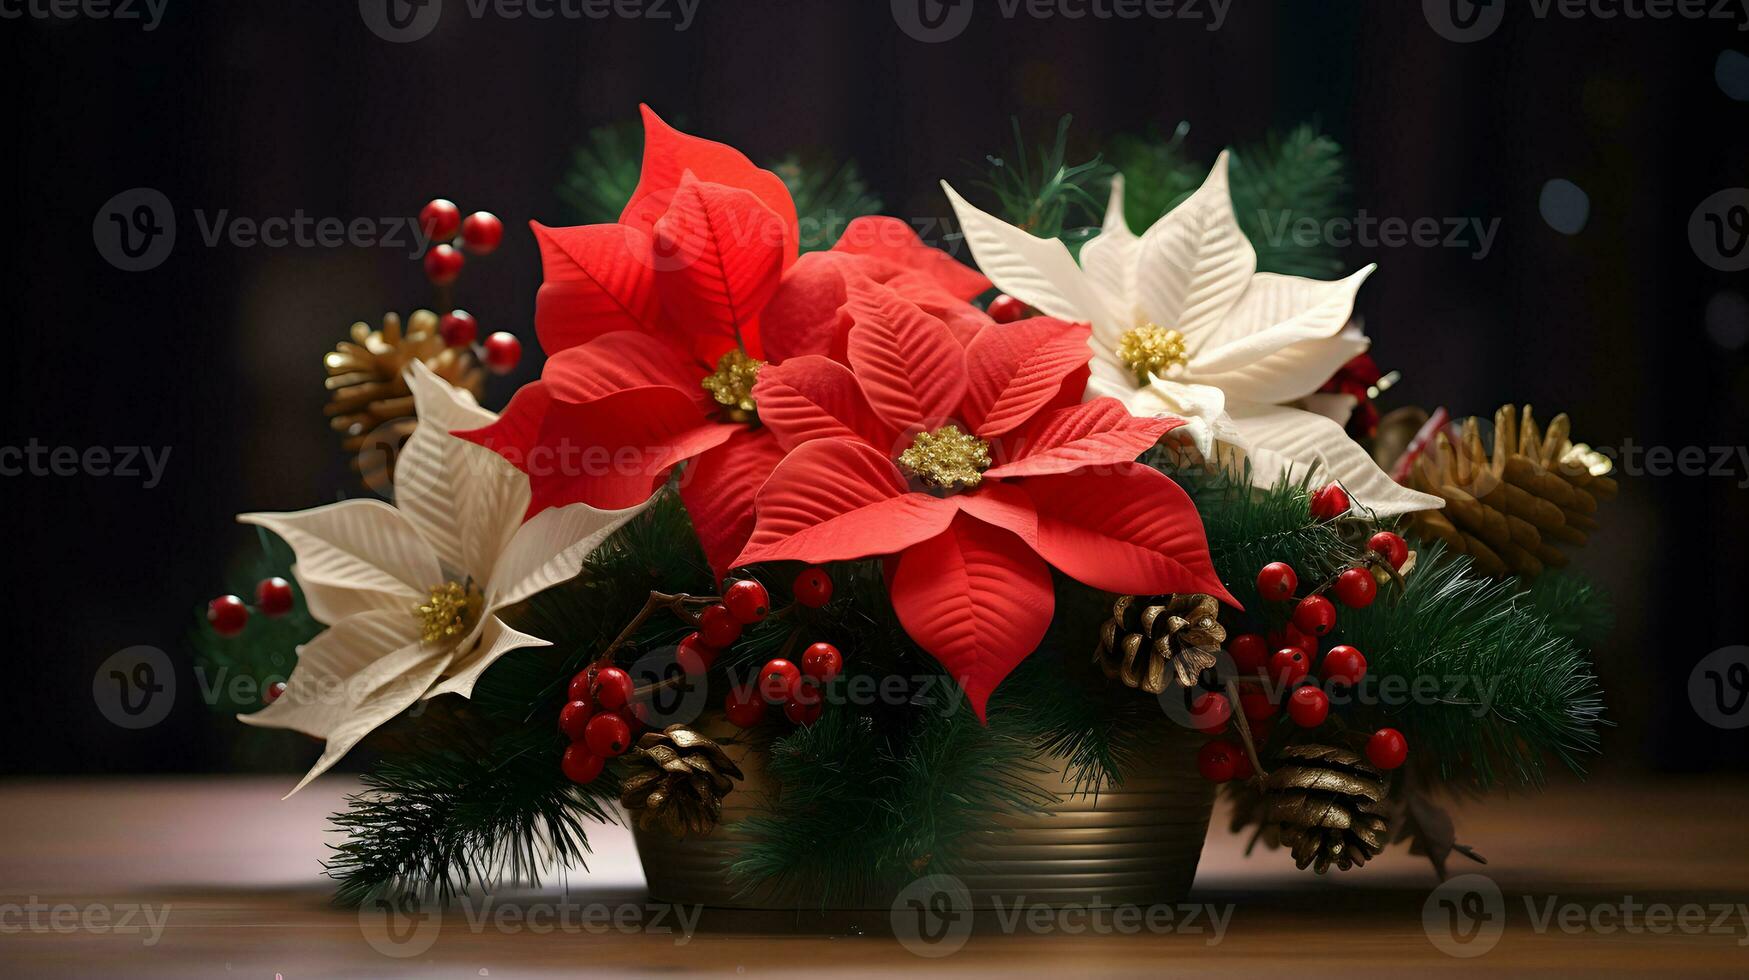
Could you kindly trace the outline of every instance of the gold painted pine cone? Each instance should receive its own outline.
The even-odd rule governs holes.
[[[1466,419],[1455,444],[1444,431],[1411,467],[1408,486],[1444,499],[1445,509],[1412,514],[1411,526],[1421,537],[1441,540],[1453,551],[1469,555],[1480,571],[1495,576],[1516,575],[1530,579],[1549,567],[1563,567],[1569,559],[1556,545],[1581,546],[1598,526],[1595,516],[1599,500],[1612,499],[1618,490],[1607,457],[1569,439],[1570,421],[1565,414],[1558,415],[1542,431],[1526,405],[1521,414],[1510,404],[1496,412],[1491,450],[1484,447],[1479,418]]]
[[[344,450],[352,455],[351,465],[368,489],[384,493],[391,487],[395,460],[416,426],[413,398],[402,373],[414,359],[420,360],[442,379],[479,397],[483,391],[484,373],[468,349],[446,347],[439,331],[439,317],[430,310],[417,310],[408,318],[405,329],[397,312],[386,313],[377,331],[361,321],[352,325],[349,338],[323,357],[331,399],[325,409],[333,428],[342,435]]]
[[[1112,618],[1103,625],[1093,658],[1108,678],[1152,694],[1161,694],[1171,685],[1191,687],[1203,671],[1215,665],[1217,652],[1226,639],[1226,630],[1217,622],[1218,601],[1205,593],[1154,598],[1123,596],[1114,602]]]
[[[1290,849],[1298,869],[1312,868],[1321,875],[1333,865],[1343,870],[1361,866],[1379,853],[1389,840],[1389,818],[1385,801],[1389,788],[1386,776],[1349,749],[1334,746],[1303,744],[1282,748],[1265,786],[1266,821],[1276,826],[1280,844]]]
[[[721,819],[723,797],[733,789],[735,780],[745,778],[743,773],[718,744],[681,723],[661,731],[645,733],[625,758],[629,767],[636,770],[622,781],[621,804],[645,830],[656,823],[678,837],[708,835]]]

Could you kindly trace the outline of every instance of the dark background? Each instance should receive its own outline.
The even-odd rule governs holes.
[[[985,154],[1007,152],[1011,114],[1042,138],[1060,114],[1074,113],[1077,143],[1187,120],[1198,157],[1316,118],[1351,152],[1355,204],[1378,216],[1500,219],[1498,241],[1483,261],[1453,248],[1351,248],[1348,265],[1382,264],[1359,299],[1378,361],[1406,378],[1386,399],[1485,414],[1509,398],[1573,414],[1576,436],[1600,446],[1743,446],[1747,441],[1744,274],[1713,271],[1690,246],[1689,217],[1711,193],[1748,184],[1749,104],[1731,99],[1714,75],[1722,51],[1749,51],[1736,22],[1538,18],[1516,2],[1493,37],[1459,45],[1432,31],[1418,1],[1234,3],[1220,31],[1201,21],[1003,18],[995,0],[978,0],[970,28],[949,43],[922,43],[901,32],[885,0],[702,0],[695,23],[473,18],[454,0],[433,34],[413,44],[388,44],[367,30],[354,2],[170,2],[156,31],[109,20],[0,19],[8,95],[0,108],[16,173],[6,186],[10,257],[0,273],[13,370],[0,444],[172,447],[163,485],[118,478],[4,477],[5,769],[22,772],[225,770],[238,726],[184,695],[166,722],[137,733],[111,726],[93,705],[92,672],[112,652],[141,643],[163,648],[180,664],[179,691],[195,692],[186,636],[196,612],[255,538],[229,520],[239,510],[299,510],[354,490],[324,419],[321,357],[354,321],[432,302],[418,264],[398,249],[205,247],[193,215],[405,216],[438,194],[505,218],[506,246],[465,270],[456,302],[529,345],[518,373],[492,382],[486,403],[497,407],[540,367],[529,321],[540,268],[524,220],[568,221],[555,193],[574,146],[592,126],[635,119],[638,101],[766,162],[794,149],[857,160],[893,215],[946,215],[936,180],[972,178]],[[1688,673],[1703,655],[1746,640],[1745,462],[1726,476],[1629,476],[1582,562],[1618,599],[1618,626],[1597,652],[1615,721],[1603,767],[1742,768],[1746,738],[1702,724],[1687,699]],[[112,194],[144,185],[174,202],[179,236],[172,257],[151,272],[118,272],[93,247],[92,220]],[[1556,232],[1539,213],[1539,193],[1555,177],[1589,193],[1590,219],[1577,235]]]

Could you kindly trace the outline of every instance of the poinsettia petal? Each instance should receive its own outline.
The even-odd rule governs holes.
[[[972,300],[992,287],[989,279],[976,270],[960,262],[946,252],[924,244],[910,224],[897,218],[879,215],[859,216],[848,223],[832,251],[880,257],[905,268],[923,273],[957,299]]]
[[[241,523],[263,527],[282,537],[295,552],[300,582],[319,590],[366,593],[369,606],[392,607],[422,597],[431,586],[444,581],[438,555],[404,514],[382,501],[362,498],[343,501],[295,513],[245,513],[236,518]]]
[[[952,498],[963,512],[984,522],[1011,532],[1030,545],[1037,540],[1038,515],[1033,501],[1019,484],[987,481],[974,491],[957,494]]]
[[[1128,594],[1207,593],[1235,605],[1212,565],[1201,519],[1188,495],[1165,475],[1143,464],[1123,463],[1079,473],[1033,477],[1020,484],[1033,499],[1039,515],[1037,552],[1060,571],[1094,588]]]
[[[518,631],[494,615],[488,615],[485,620],[479,643],[475,650],[451,662],[445,671],[447,675],[422,696],[427,700],[447,694],[456,694],[470,699],[480,676],[501,657],[517,649],[552,646],[550,641]]]
[[[1239,401],[1273,404],[1290,402],[1318,391],[1342,365],[1369,349],[1370,341],[1357,330],[1348,330],[1335,336],[1292,344],[1254,362],[1230,372],[1197,376],[1197,382],[1221,388],[1229,398]]]
[[[641,105],[645,140],[640,182],[621,215],[620,222],[650,232],[668,208],[687,171],[701,180],[747,190],[754,195],[783,222],[784,268],[794,262],[798,251],[799,231],[796,208],[786,185],[776,174],[758,167],[739,151],[719,142],[684,134],[668,126],[648,105]]]
[[[496,452],[521,469],[529,453],[539,440],[541,428],[554,401],[544,382],[538,380],[524,385],[514,393],[509,403],[494,422],[474,429],[451,430],[453,435]]]
[[[797,560],[819,563],[895,553],[944,531],[958,507],[949,499],[911,492],[891,459],[860,442],[828,439],[806,442],[791,452],[780,462],[757,496],[756,523],[748,545],[731,567],[776,560]]]
[[[702,370],[689,354],[663,338],[647,333],[617,330],[551,356],[543,369],[542,381],[551,397],[562,401],[581,403],[632,388],[656,385],[668,386],[688,395],[704,412],[711,409],[712,401],[701,385]]]
[[[654,287],[652,244],[648,232],[617,223],[553,228],[530,222],[541,252],[543,280],[536,299],[535,325],[541,348],[549,355],[590,340],[609,331],[651,329],[661,314]]]
[[[1143,234],[1136,258],[1136,293],[1141,314],[1157,325],[1182,332],[1194,357],[1246,290],[1256,270],[1256,253],[1237,222],[1229,191],[1228,171],[1229,155],[1223,151],[1203,185]]]
[[[754,392],[760,420],[784,449],[792,449],[804,442],[824,438],[844,438],[860,440],[878,449],[889,450],[897,436],[873,410],[851,370],[838,362],[819,355],[806,355],[762,368]]]
[[[1186,374],[1199,378],[1221,372],[1243,372],[1270,355],[1294,345],[1331,338],[1341,332],[1350,321],[1358,289],[1377,268],[1371,264],[1343,280],[1327,281],[1264,273],[1256,275],[1230,313],[1207,334],[1191,358]]]
[[[966,389],[964,352],[944,324],[889,288],[859,275],[849,279],[847,309],[854,323],[848,338],[848,358],[871,404],[889,426],[901,430],[917,427],[931,428],[958,414]]]
[[[723,444],[694,458],[681,477],[680,496],[718,582],[722,581],[753,532],[756,495],[785,453],[769,429],[740,426]]]
[[[966,349],[967,386],[963,409],[966,423],[983,439],[995,438],[1026,424],[1059,393],[1066,378],[1089,361],[1089,328],[1047,317],[1035,317],[1008,324],[995,324],[981,332]]]
[[[1086,467],[1132,462],[1168,432],[1184,423],[1182,419],[1133,417],[1120,401],[1111,398],[1099,398],[1084,404],[1054,411],[1014,439],[1004,441],[1012,457],[985,472],[985,478],[1013,478],[1071,472]]]
[[[572,578],[578,574],[585,558],[613,533],[648,507],[652,497],[630,507],[616,510],[603,510],[581,503],[546,509],[522,524],[504,548],[491,577],[484,585],[488,610],[495,611],[504,609]]]
[[[1034,236],[974,207],[944,181],[943,185],[978,267],[1002,291],[1021,300],[1050,316],[1073,321],[1097,321],[1108,317],[1098,294],[1061,240]]]
[[[824,251],[805,254],[785,274],[761,316],[761,342],[765,356],[774,364],[805,355],[816,354],[845,360],[845,339],[852,320],[843,308],[847,295],[845,282],[846,270],[858,266],[858,256]]]
[[[742,345],[757,356],[755,323],[778,285],[784,262],[784,229],[780,218],[749,191],[699,180],[688,174],[682,181],[665,215],[655,224],[656,286],[666,313],[693,342],[694,351],[709,364],[724,352]]]
[[[1124,216],[1124,177],[1117,173],[1112,179],[1108,205],[1101,233],[1082,247],[1079,258],[1081,266],[1111,314],[1110,318],[1094,324],[1094,351],[1116,365],[1115,351],[1124,331],[1141,321],[1135,305],[1136,259],[1141,241],[1130,229]]]
[[[962,687],[979,720],[984,721],[988,699],[1003,679],[1038,646],[1047,631],[1055,607],[1050,569],[1018,536],[962,513],[940,534],[905,549],[889,584],[892,604],[908,635],[937,660]]]
[[[1442,508],[1442,499],[1398,485],[1339,424],[1323,416],[1283,406],[1228,403],[1227,408],[1238,445],[1249,459],[1253,485],[1267,488],[1284,476],[1295,480],[1317,470],[1319,481],[1339,481],[1356,503],[1384,517]]]

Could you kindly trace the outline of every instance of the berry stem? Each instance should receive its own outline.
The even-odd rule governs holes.
[[[720,596],[693,596],[684,593],[672,594],[652,590],[640,610],[595,660],[591,666],[600,666],[611,664],[615,654],[630,642],[631,636],[658,611],[667,610],[687,625],[696,628],[699,618],[686,607],[690,604],[706,606],[720,602]]]
[[[1242,710],[1234,710],[1233,719],[1238,729],[1242,743],[1253,769],[1253,779],[1260,783],[1268,776],[1261,762],[1249,728],[1248,720]],[[1226,685],[1226,692],[1230,703],[1237,707],[1240,703],[1238,685],[1230,679]]]

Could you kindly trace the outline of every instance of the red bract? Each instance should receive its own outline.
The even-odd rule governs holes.
[[[676,132],[645,106],[645,148],[641,180],[618,223],[565,228],[533,227],[542,253],[544,280],[537,298],[535,330],[549,357],[540,380],[520,390],[494,426],[458,434],[498,451],[531,475],[530,514],[580,501],[604,508],[629,507],[647,498],[682,461],[693,460],[680,489],[707,557],[720,579],[753,527],[754,494],[783,454],[774,437],[735,406],[721,404],[700,384],[731,355],[772,361],[803,354],[843,354],[843,278],[853,272],[887,282],[958,324],[967,338],[988,320],[966,301],[990,287],[984,276],[921,242],[906,224],[886,217],[852,220],[833,251],[799,258],[796,209],[782,181],[729,146]]]
[[[893,555],[889,595],[907,632],[960,682],[980,719],[997,684],[1042,640],[1054,609],[1050,565],[1095,588],[1136,595],[1202,591],[1232,601],[1212,567],[1200,519],[1187,495],[1170,478],[1133,460],[1179,421],[1132,418],[1114,398],[1081,403],[1089,328],[1044,317],[986,327],[963,349],[946,323],[890,288],[860,276],[848,279],[848,367],[825,356],[803,355],[764,370],[755,391],[764,423],[787,454],[758,493],[757,524],[736,565],[775,560],[824,562]],[[970,485],[926,487],[916,458],[904,469],[898,460],[926,434],[933,440],[953,423],[990,457]]]

